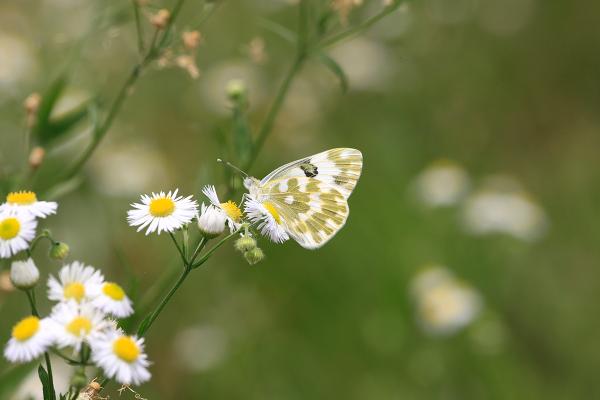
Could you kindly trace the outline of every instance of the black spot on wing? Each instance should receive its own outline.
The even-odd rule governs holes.
[[[309,162],[304,162],[299,166],[306,176],[311,178],[317,176],[319,172],[317,166]]]

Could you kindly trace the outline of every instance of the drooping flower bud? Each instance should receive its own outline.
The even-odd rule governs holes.
[[[151,24],[157,28],[162,30],[162,29],[166,28],[167,25],[171,16],[169,11],[166,9],[161,9],[155,14],[151,17]]]
[[[244,98],[246,94],[247,90],[246,84],[243,80],[237,79],[232,79],[227,83],[226,88],[226,93],[229,99],[234,102]]]
[[[13,285],[18,288],[22,290],[27,290],[33,288],[37,283],[39,279],[39,271],[31,258],[24,261],[14,261],[11,266],[10,274],[10,278]]]
[[[49,254],[50,258],[51,258],[55,260],[63,260],[68,256],[70,252],[70,248],[69,247],[66,243],[60,242],[57,242],[53,243],[50,249]]]
[[[238,240],[237,239],[234,245],[235,249],[243,253],[253,250],[257,245],[257,243],[255,239],[248,235],[244,236],[241,236]]]
[[[260,248],[256,247],[255,248],[251,250],[244,253],[244,256],[246,260],[250,265],[254,265],[263,260],[265,256],[263,251]]]
[[[223,233],[225,229],[226,217],[223,212],[219,209],[212,205],[204,206],[206,205],[202,204],[201,209],[201,213],[198,219],[198,226],[202,234],[207,238],[213,238],[218,236]]]

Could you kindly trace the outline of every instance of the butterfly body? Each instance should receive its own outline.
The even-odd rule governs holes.
[[[265,223],[258,226],[264,231],[270,229],[279,230],[274,241],[283,241],[291,237],[303,247],[313,249],[320,247],[333,237],[344,225],[349,214],[347,200],[356,185],[362,170],[362,155],[360,151],[348,148],[336,148],[292,162],[278,168],[261,180],[254,178],[246,178],[243,183],[249,191],[249,196],[253,205],[270,214],[270,226]]]

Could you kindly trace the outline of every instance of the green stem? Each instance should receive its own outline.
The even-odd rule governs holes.
[[[79,361],[71,358],[65,355],[59,351],[55,349],[51,349],[50,351],[53,355],[54,354],[64,360],[70,365],[78,365],[87,366],[94,365],[87,362]]]
[[[400,6],[402,2],[398,0],[393,3],[393,4],[386,7],[382,11],[375,15],[369,18],[362,23],[332,36],[324,40],[320,43],[319,48],[322,49],[329,47],[349,38],[365,31],[380,20],[396,10]]]
[[[181,247],[179,245],[173,233],[171,232],[169,232],[169,236],[170,236],[173,242],[179,253],[181,258],[184,265],[184,266],[187,265],[187,260],[185,256],[185,254]]]
[[[137,331],[137,335],[141,337],[146,333],[161,312],[174,294],[183,283],[192,269],[186,265],[181,275],[175,284],[165,296],[154,311],[152,313],[146,322],[141,325],[140,326]]]
[[[48,377],[51,393],[51,399],[55,400],[56,396],[54,385],[52,369],[51,361],[50,360],[49,353],[45,351],[44,355]],[[34,291],[31,289],[26,291],[26,293],[31,309],[33,315],[39,318],[40,315],[36,306],[35,295]]]
[[[214,246],[210,249],[195,263],[191,264],[191,269],[194,269],[200,266],[205,262],[206,262],[211,255],[215,251],[226,242],[233,237],[239,233],[240,233],[241,229],[239,229],[224,238]]]
[[[191,258],[190,259],[189,264],[193,264],[195,261],[197,257],[205,246],[208,241],[204,236],[203,236],[197,246]]]
[[[143,32],[140,15],[139,5],[137,0],[132,0],[133,10],[134,8],[134,13],[138,43],[138,49],[141,55],[144,53],[144,47]]]

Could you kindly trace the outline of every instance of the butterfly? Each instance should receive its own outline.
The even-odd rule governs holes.
[[[262,219],[258,227],[264,234],[269,234],[272,240],[281,242],[291,237],[304,248],[315,249],[324,245],[344,226],[349,214],[348,200],[360,177],[362,170],[362,153],[358,150],[350,148],[336,148],[288,163],[276,169],[261,180],[251,177],[244,178],[244,185],[249,191],[246,209],[250,211],[249,216],[257,222],[259,213],[269,218]]]

